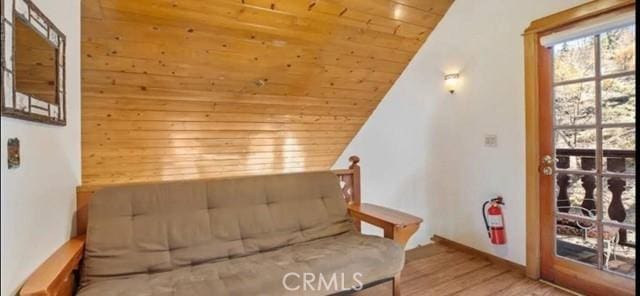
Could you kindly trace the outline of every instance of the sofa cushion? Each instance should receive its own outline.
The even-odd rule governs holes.
[[[171,271],[179,268],[255,254],[294,244],[345,233],[353,229],[339,185],[337,178],[332,172],[312,172],[291,174],[131,185],[106,188],[95,193],[89,205],[87,240],[82,278],[82,285],[87,285],[94,279]]]
[[[389,239],[357,234],[354,230],[343,234],[284,247],[277,250],[257,253],[252,255],[223,261],[178,268],[170,271],[144,274],[136,274],[94,279],[91,284],[82,288],[79,292],[78,296],[141,295],[170,295],[174,296],[223,295],[327,295],[349,287],[357,286],[358,282],[367,283],[390,278],[401,271],[404,261],[404,252],[400,245]],[[310,280],[312,276],[306,276],[310,284],[305,286],[303,282],[304,273],[312,274],[314,279]],[[282,283],[286,279],[286,288]],[[334,276],[336,281],[331,283]]]

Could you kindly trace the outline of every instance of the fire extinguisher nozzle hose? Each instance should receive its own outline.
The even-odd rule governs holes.
[[[489,238],[491,238],[491,234],[490,229],[486,215],[486,206],[491,202],[489,201],[485,201],[482,206],[482,215]]]

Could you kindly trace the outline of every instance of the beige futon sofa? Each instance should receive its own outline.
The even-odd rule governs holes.
[[[65,246],[70,249],[65,260],[70,267],[59,267],[59,272],[50,274],[50,284],[32,283],[55,257],[65,257],[59,251],[40,267],[23,288],[22,294],[72,294],[85,296],[132,295],[326,295],[343,293],[395,279],[394,286],[398,290],[397,278],[404,264],[403,244],[420,222],[419,218],[375,206],[345,201],[345,192],[335,171],[288,174],[129,185],[106,187],[94,192],[88,204],[88,220],[85,237],[79,237]],[[360,219],[385,228],[385,238],[365,235],[358,232]],[[355,169],[342,171],[344,180],[353,182]],[[74,283],[73,269],[79,272],[79,284]],[[349,184],[351,192],[356,188]]]

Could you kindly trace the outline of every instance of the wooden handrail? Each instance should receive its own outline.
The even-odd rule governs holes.
[[[556,156],[590,156],[595,157],[595,149],[583,149],[561,148],[556,148]],[[625,150],[607,149],[603,150],[603,156],[606,157],[636,158],[635,154],[635,150]]]

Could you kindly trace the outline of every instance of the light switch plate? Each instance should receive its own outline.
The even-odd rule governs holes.
[[[486,134],[484,137],[484,146],[486,147],[490,147],[492,148],[497,147],[498,143],[497,142],[497,135],[493,134]]]

